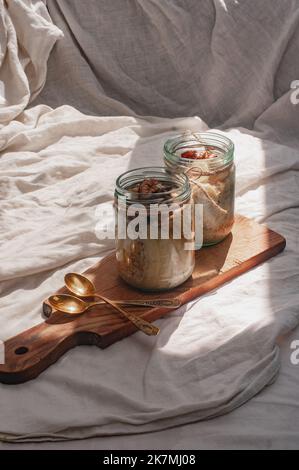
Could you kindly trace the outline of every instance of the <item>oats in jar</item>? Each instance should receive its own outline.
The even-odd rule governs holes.
[[[185,173],[189,177],[192,188],[192,192],[194,203],[203,205],[203,241],[204,245],[211,245],[219,242],[225,238],[231,231],[234,221],[235,177],[235,167],[233,159],[234,151],[234,146],[231,140],[221,134],[209,132],[205,133],[197,133],[187,132],[181,136],[176,137],[167,141],[164,146],[164,160],[167,167],[172,173],[179,174]]]
[[[187,237],[181,222],[179,237],[175,236],[174,222],[183,218],[185,209],[188,205],[192,206],[190,182],[185,175],[171,175],[165,168],[155,167],[153,168],[143,168],[130,171],[120,176],[117,180],[115,194],[115,203],[117,227],[116,234],[116,257],[119,274],[129,284],[143,290],[164,290],[174,288],[188,279],[193,272],[195,260],[194,249],[194,232],[192,227]],[[129,236],[130,223],[134,222],[134,213],[130,212],[133,205],[142,209],[144,217],[139,223],[143,221],[145,225],[142,237]],[[126,232],[124,237],[119,236],[119,218],[124,215],[125,217]],[[167,218],[168,236],[166,239],[163,229],[163,213]],[[157,215],[156,222],[157,227],[153,227],[152,208],[156,210]],[[163,205],[164,211],[158,212],[159,205]]]

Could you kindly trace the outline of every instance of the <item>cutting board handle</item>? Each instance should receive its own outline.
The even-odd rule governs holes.
[[[57,334],[57,325],[52,325],[44,322],[8,340],[4,344],[4,364],[0,364],[0,382],[10,384],[24,382],[35,377],[49,365],[56,361],[64,352],[78,344],[76,335],[70,336],[61,335]]]

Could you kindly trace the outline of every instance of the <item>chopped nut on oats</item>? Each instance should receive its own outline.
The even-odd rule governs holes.
[[[130,188],[130,191],[136,192],[142,194],[148,194],[161,193],[169,191],[171,188],[169,184],[165,183],[154,178],[148,178]]]
[[[211,147],[201,152],[200,152],[196,150],[188,150],[182,153],[181,156],[183,158],[191,159],[195,160],[200,159],[207,159],[216,157],[217,155],[210,150],[214,149]]]

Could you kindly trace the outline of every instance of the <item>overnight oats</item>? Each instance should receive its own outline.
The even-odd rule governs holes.
[[[116,220],[116,257],[119,274],[128,284],[143,290],[165,290],[174,288],[188,279],[192,274],[195,262],[194,247],[193,205],[189,180],[184,174],[180,175],[170,174],[165,168],[154,167],[150,168],[142,168],[126,172],[116,180],[115,200]],[[185,230],[184,218],[190,221],[189,230]]]
[[[188,175],[192,188],[193,199],[195,204],[203,204],[203,245],[213,245],[224,239],[231,231],[234,221],[235,177],[234,152],[234,145],[232,141],[221,134],[209,132],[203,133],[194,133],[187,131],[183,135],[170,139],[164,144],[164,162],[171,173]]]

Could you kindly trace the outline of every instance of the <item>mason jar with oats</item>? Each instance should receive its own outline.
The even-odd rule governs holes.
[[[223,240],[231,231],[234,221],[235,182],[234,143],[228,138],[220,133],[208,132],[194,133],[188,130],[185,133],[167,140],[164,146],[164,162],[170,172],[176,174],[184,174],[188,176],[191,184],[194,203],[203,205],[203,246],[213,245]]]
[[[187,280],[192,274],[195,264],[194,221],[190,182],[186,175],[170,174],[165,167],[145,167],[126,172],[117,179],[115,191],[116,233],[116,258],[119,275],[131,286],[147,291],[160,291],[174,288]]]

